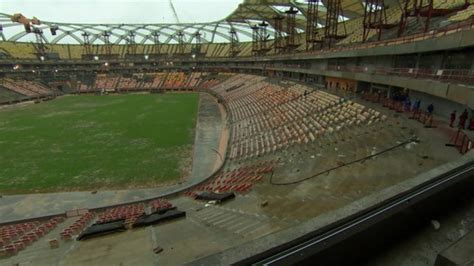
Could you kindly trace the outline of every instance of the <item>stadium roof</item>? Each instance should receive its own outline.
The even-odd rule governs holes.
[[[274,17],[279,15],[283,16],[285,11],[292,7],[298,10],[296,17],[296,32],[302,32],[306,29],[307,0],[244,0],[233,12],[223,19],[211,22],[189,23],[168,23],[134,24],[127,23],[117,24],[69,23],[41,20],[40,24],[31,26],[42,31],[42,40],[46,43],[69,43],[84,44],[83,33],[89,35],[90,44],[105,44],[105,35],[109,35],[109,43],[120,44],[127,44],[132,38],[134,43],[145,44],[151,44],[158,34],[160,43],[178,43],[181,31],[184,43],[191,43],[196,42],[196,33],[200,33],[201,43],[222,42],[230,42],[232,37],[230,31],[236,31],[236,36],[239,41],[246,41],[251,40],[252,34],[251,26],[264,21],[269,22],[268,33],[272,37],[274,30],[272,26],[274,22]],[[34,41],[34,33],[27,33],[23,24],[12,22],[9,14],[0,13],[0,23],[2,27],[1,38],[5,41]],[[348,19],[364,15],[364,0],[341,0],[343,15],[342,19]],[[328,0],[319,0],[319,17],[318,22],[319,26],[323,25],[326,11],[325,5]],[[385,0],[386,5],[399,4],[397,0]],[[57,34],[53,36],[49,30],[53,27],[57,27]],[[282,31],[286,31],[285,25]]]

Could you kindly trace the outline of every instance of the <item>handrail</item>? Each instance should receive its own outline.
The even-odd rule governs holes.
[[[371,74],[400,76],[423,79],[439,80],[443,82],[448,81],[455,81],[467,84],[474,84],[474,70],[470,69],[431,69],[409,68],[373,67],[375,66],[355,66],[333,65],[329,65],[325,67],[310,67],[298,64],[267,64],[264,66],[268,69],[278,70],[278,68],[288,68],[325,71],[340,71],[355,72]],[[247,65],[238,65],[238,67],[243,68],[248,67],[252,68],[253,67],[257,68],[261,66]]]

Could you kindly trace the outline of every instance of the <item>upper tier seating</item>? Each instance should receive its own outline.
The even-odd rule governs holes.
[[[465,0],[435,0],[433,4],[433,8],[436,9],[452,9],[459,8],[464,6],[466,2]]]
[[[450,21],[455,22],[462,21],[470,18],[474,16],[474,5],[470,5],[468,8],[461,10],[455,13],[451,16],[449,18]]]
[[[363,26],[363,17],[353,19],[346,23],[346,27],[348,35],[347,37],[338,42],[338,45],[344,45],[361,42],[363,41],[363,34],[364,30],[362,24]],[[386,19],[385,23],[390,25],[399,23],[401,16],[402,11],[399,6],[393,6],[395,7],[390,7],[385,10],[385,15]],[[368,39],[370,39],[377,34],[377,29],[371,29],[368,33]]]

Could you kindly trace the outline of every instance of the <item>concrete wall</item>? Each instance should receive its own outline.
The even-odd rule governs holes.
[[[421,106],[422,110],[426,110],[429,104],[432,103],[434,106],[434,114],[438,116],[441,119],[445,121],[449,121],[449,117],[452,111],[456,109],[458,117],[466,107],[466,105],[460,104],[449,100],[425,93],[417,91],[411,90],[409,94],[412,101],[415,99],[421,99]]]

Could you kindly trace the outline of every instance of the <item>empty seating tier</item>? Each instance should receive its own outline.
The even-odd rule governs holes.
[[[230,160],[253,158],[280,150],[296,144],[304,144],[315,141],[318,137],[338,131],[345,127],[360,126],[373,123],[385,118],[380,113],[353,102],[328,93],[297,84],[288,87],[284,87],[267,82],[263,77],[247,75],[237,75],[210,89],[218,94],[225,100],[231,118],[232,128],[230,154]]]
[[[54,91],[39,82],[35,81],[15,80],[6,78],[0,81],[0,86],[15,93],[23,95],[29,98],[35,98],[54,95]]]
[[[127,77],[110,75],[99,74],[91,86],[91,80],[85,81],[79,81],[77,85],[76,91],[80,93],[106,91],[110,92],[119,91],[141,91],[164,90],[178,91],[185,90],[205,89],[219,84],[222,79],[226,76],[220,77],[220,75],[215,76],[211,76],[207,73],[194,72],[190,73],[180,72],[167,72],[165,73],[157,73],[135,74]]]

